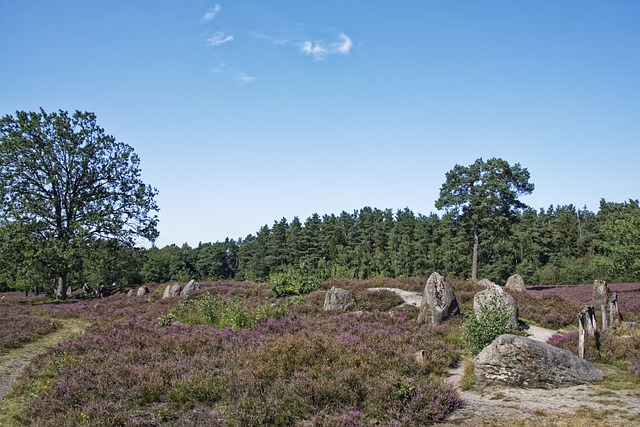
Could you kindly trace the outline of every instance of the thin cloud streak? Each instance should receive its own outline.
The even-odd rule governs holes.
[[[207,46],[217,46],[234,40],[234,37],[231,35],[225,35],[224,33],[220,32],[216,32],[209,38],[206,41]]]

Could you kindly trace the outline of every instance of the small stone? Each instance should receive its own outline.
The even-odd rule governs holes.
[[[324,311],[346,311],[355,305],[355,299],[352,293],[348,291],[334,286],[327,293],[325,298],[324,307]]]

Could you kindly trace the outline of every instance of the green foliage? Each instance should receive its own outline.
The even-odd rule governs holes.
[[[207,292],[195,298],[185,297],[178,306],[159,318],[157,322],[157,326],[167,326],[176,321],[187,324],[197,324],[213,326],[221,329],[228,328],[235,330],[252,328],[267,319],[275,319],[285,315],[290,306],[298,302],[295,298],[278,304],[266,303],[258,305],[251,304],[245,296],[237,295],[229,299],[225,299],[217,293]]]
[[[503,159],[493,158],[485,161],[481,158],[468,167],[457,165],[450,171],[446,173],[446,179],[440,190],[440,195],[435,204],[436,208],[445,210],[468,231],[469,241],[473,241],[473,259],[471,276],[473,280],[477,278],[477,264],[479,253],[479,239],[482,232],[489,234],[500,243],[496,247],[492,245],[485,245],[485,251],[501,250],[507,242],[511,224],[515,221],[518,210],[527,206],[518,200],[518,196],[529,194],[534,190],[534,185],[529,182],[529,171],[517,163],[512,166]]]
[[[49,114],[41,109],[39,113],[19,111],[14,116],[6,115],[0,121],[0,225],[19,224],[20,239],[11,247],[12,251],[21,252],[20,244],[26,243],[27,256],[19,264],[30,273],[41,270],[50,278],[45,283],[52,283],[56,279],[56,295],[63,299],[66,295],[67,280],[81,279],[84,259],[89,257],[96,242],[113,240],[131,246],[137,236],[152,240],[157,237],[157,217],[150,213],[158,210],[155,199],[157,191],[141,182],[139,160],[132,147],[118,142],[97,125],[95,114],[76,111],[72,116],[63,111]]]
[[[304,265],[297,269],[288,266],[284,271],[274,273],[269,276],[268,282],[271,289],[275,296],[280,297],[290,295],[303,295],[315,290],[320,282],[319,278],[314,274],[309,272]]]
[[[478,315],[475,313],[465,314],[465,320],[463,324],[463,334],[467,339],[472,353],[476,355],[496,338],[502,334],[515,332],[510,321],[514,311],[505,304],[497,303],[481,305]]]

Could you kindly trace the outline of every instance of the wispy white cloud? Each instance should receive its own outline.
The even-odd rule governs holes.
[[[348,54],[351,50],[353,47],[353,43],[351,39],[346,35],[342,32],[339,37],[339,40],[335,46],[336,52],[340,54]]]
[[[348,54],[352,49],[354,45],[352,40],[345,34],[341,33],[336,39],[329,42],[321,41],[315,43],[309,40],[304,41],[300,45],[300,49],[303,53],[313,57],[316,60],[322,60],[331,55],[338,55],[336,54],[344,55]]]
[[[214,6],[210,7],[204,14],[201,19],[204,22],[210,22],[214,20],[216,16],[220,13],[221,9],[221,5],[219,4],[214,4]]]
[[[207,39],[206,42],[207,46],[217,46],[234,40],[234,37],[231,35],[225,35],[224,33],[220,32],[215,32],[212,36]]]
[[[256,76],[252,76],[248,75],[241,71],[237,71],[234,76],[235,80],[241,84],[245,84],[250,83],[256,80],[257,78]]]

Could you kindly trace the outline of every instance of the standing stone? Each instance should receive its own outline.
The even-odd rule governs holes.
[[[136,292],[134,289],[130,289],[127,293],[127,297],[135,296]]]
[[[460,313],[459,306],[455,295],[453,289],[439,273],[434,271],[428,279],[424,289],[419,313],[418,322],[436,325],[440,324],[451,317]]]
[[[164,299],[171,298],[179,296],[182,289],[182,286],[177,283],[173,285],[169,284],[165,287],[162,299]]]
[[[607,284],[605,280],[595,280],[593,287],[593,305],[597,310],[603,305],[607,306],[611,293],[610,289]]]
[[[518,274],[513,274],[515,275],[510,276],[507,281],[505,287],[505,289],[510,291],[517,292],[526,292],[525,283],[522,277]]]
[[[348,291],[334,286],[327,293],[325,298],[324,307],[324,311],[346,311],[355,305],[355,299],[352,293]]]
[[[199,290],[200,290],[200,286],[199,285],[195,280],[191,280],[180,292],[180,296],[186,296],[190,294]]]
[[[137,296],[140,297],[150,293],[150,292],[149,288],[145,286],[141,286],[137,291]]]
[[[511,318],[508,325],[512,328],[518,328],[518,309],[517,304],[514,298],[493,282],[489,282],[487,289],[477,293],[474,297],[473,307],[477,319],[481,320],[483,310],[488,310],[506,308],[510,310],[511,314]]]
[[[603,372],[596,368],[589,362],[565,350],[546,343],[536,341],[529,338],[507,334],[499,336],[474,358],[475,366],[474,372],[480,383],[497,384],[529,388],[542,388],[546,389],[583,384],[600,381],[605,378]]]
[[[611,291],[607,284],[605,280],[595,280],[593,287],[593,305],[596,311],[600,313],[602,325],[602,330],[606,331],[608,326],[607,323],[607,310],[609,306]]]

